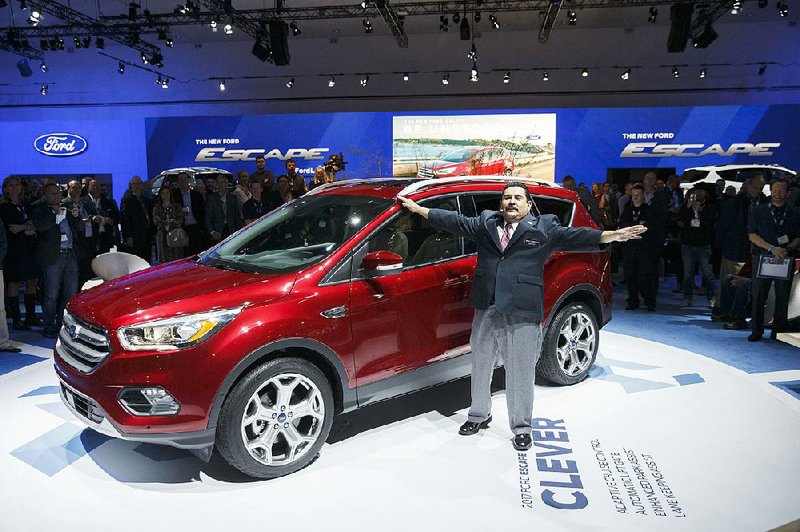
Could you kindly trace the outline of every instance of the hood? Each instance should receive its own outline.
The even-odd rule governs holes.
[[[78,294],[68,303],[69,312],[80,318],[108,329],[151,320],[218,309],[231,308],[256,303],[261,304],[284,296],[291,292],[297,274],[257,274],[236,272],[200,265],[188,260],[183,260],[148,269],[107,282]]]

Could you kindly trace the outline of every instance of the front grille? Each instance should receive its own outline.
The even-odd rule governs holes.
[[[91,371],[107,357],[110,351],[108,338],[105,330],[95,325],[90,324],[73,316],[65,310],[62,327],[56,345],[56,350],[59,356],[70,366],[83,373],[87,373]]]
[[[105,417],[97,404],[91,399],[79,393],[67,386],[64,382],[60,382],[60,387],[63,400],[70,406],[80,415],[87,420],[97,424],[102,423]]]
[[[435,178],[436,176],[435,172],[432,169],[423,167],[418,169],[418,176],[422,178]]]

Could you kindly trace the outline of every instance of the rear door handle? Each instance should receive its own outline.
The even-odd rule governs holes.
[[[333,308],[332,308],[322,312],[321,313],[322,316],[328,318],[335,319],[345,317],[347,310],[345,306],[338,306]]]

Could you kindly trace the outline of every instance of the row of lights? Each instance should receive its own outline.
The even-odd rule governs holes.
[[[786,17],[789,15],[789,11],[788,6],[785,1],[779,0],[776,4],[776,8],[781,18],[782,17]],[[743,11],[743,0],[733,0],[731,7],[731,14],[736,15]],[[768,7],[769,0],[758,0],[758,7],[762,9]]]
[[[442,32],[449,32],[449,17],[445,15],[441,15],[439,21],[440,21],[439,30]],[[490,14],[489,19],[490,23],[494,29],[500,29],[501,27],[499,22],[495,14]],[[475,11],[473,15],[473,19],[476,23],[482,21],[482,15],[480,11]],[[462,21],[462,17],[459,13],[455,13],[452,18],[454,23],[457,24]],[[463,18],[466,22],[466,13]]]

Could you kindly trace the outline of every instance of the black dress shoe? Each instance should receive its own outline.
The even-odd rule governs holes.
[[[491,414],[485,421],[479,423],[467,421],[460,427],[459,432],[460,435],[472,435],[477,434],[479,430],[488,428],[490,423],[492,420]]]
[[[525,433],[521,434],[517,434],[513,439],[512,442],[514,449],[519,450],[529,450],[532,445],[532,439],[530,434]]]
[[[763,335],[755,333],[751,333],[746,339],[750,342],[756,342],[761,340]]]
[[[748,329],[748,323],[742,320],[735,320],[724,324],[724,329],[729,330],[743,330]]]
[[[21,348],[14,347],[9,345],[3,348],[0,348],[0,352],[8,352],[17,353],[21,352]]]
[[[18,320],[14,320],[12,324],[13,331],[14,330],[23,331],[27,331],[31,330],[29,326],[25,325],[22,321]]]

